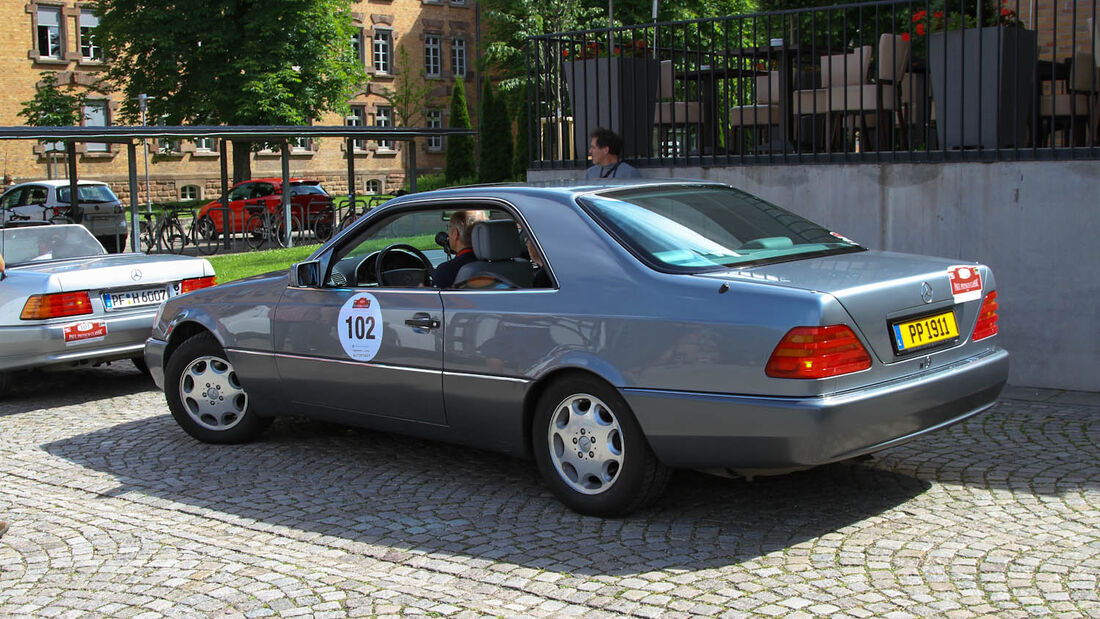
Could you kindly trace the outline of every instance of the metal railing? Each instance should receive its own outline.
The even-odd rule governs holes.
[[[532,170],[585,167],[589,135],[597,127],[609,128],[623,137],[623,158],[639,166],[1072,159],[1100,159],[1100,24],[1096,18],[1098,0],[1070,0],[1070,13],[1062,3],[1013,0],[887,0],[876,2],[543,35],[528,39],[528,130]]]

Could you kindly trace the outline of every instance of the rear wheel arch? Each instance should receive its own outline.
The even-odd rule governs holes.
[[[557,384],[574,378],[587,377],[603,382],[610,389],[619,390],[611,381],[597,372],[588,369],[576,367],[564,367],[555,370],[539,378],[526,393],[523,404],[523,422],[524,452],[527,457],[533,457],[532,426],[539,402],[548,389]]]

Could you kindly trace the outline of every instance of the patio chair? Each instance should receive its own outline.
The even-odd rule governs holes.
[[[903,116],[904,105],[901,84],[910,61],[910,43],[898,35],[883,33],[879,38],[874,75],[870,81],[830,88],[828,97],[831,109],[841,112],[845,118],[849,136],[853,136],[857,128],[861,130],[866,144],[890,150],[893,140],[889,140],[891,128],[898,125],[902,144],[906,143],[908,122]],[[869,132],[868,128],[875,128],[876,132]],[[876,138],[871,142],[872,134]]]
[[[739,152],[745,141],[744,130],[752,127],[755,138],[754,145],[765,143],[770,139],[771,127],[779,125],[780,120],[779,105],[779,99],[781,95],[779,88],[779,71],[771,71],[765,76],[756,76],[755,81],[755,105],[734,106],[730,110],[730,123],[733,129],[732,136],[733,143]]]
[[[1095,110],[1098,82],[1100,78],[1094,55],[1088,52],[1077,52],[1071,60],[1069,79],[1061,87],[1062,92],[1056,92],[1057,86],[1053,87],[1051,93],[1040,95],[1039,103],[1040,136],[1045,136],[1045,144],[1050,145],[1053,141],[1055,132],[1062,131],[1062,146],[1082,146],[1096,140],[1096,126],[1091,127],[1092,140],[1087,140],[1087,135],[1090,131],[1090,118],[1097,115]]]
[[[657,128],[657,137],[658,151],[663,155],[681,155],[697,150],[698,136],[698,129],[702,121],[702,105],[700,101],[690,101],[676,100],[674,66],[672,60],[660,61],[658,88],[658,100],[654,114],[654,123]],[[683,147],[686,141],[687,148]],[[678,135],[684,136],[682,140]]]
[[[837,137],[834,132],[842,127],[838,120],[845,110],[845,97],[851,94],[859,96],[859,89],[865,82],[872,58],[871,46],[864,45],[849,53],[828,55],[820,57],[821,77],[821,87],[813,89],[801,89],[794,91],[793,112],[796,116],[803,115],[825,115],[825,148],[830,151]],[[855,89],[850,94],[847,89]]]

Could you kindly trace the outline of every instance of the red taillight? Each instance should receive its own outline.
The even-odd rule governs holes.
[[[871,357],[849,327],[843,324],[817,327],[797,327],[790,330],[776,347],[766,366],[767,376],[781,378],[814,379],[835,376],[871,368]]]
[[[998,333],[998,316],[997,312],[998,308],[997,295],[997,291],[991,291],[986,296],[983,302],[971,337],[972,341],[976,341],[990,337]]]
[[[181,281],[180,292],[183,294],[200,289],[213,286],[216,284],[216,277],[213,276],[206,277],[185,279]]]
[[[88,314],[93,313],[89,296],[86,291],[76,292],[60,293],[30,296],[25,304],[20,316],[21,320],[36,320]]]

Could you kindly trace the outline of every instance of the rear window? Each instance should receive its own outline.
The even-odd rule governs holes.
[[[312,183],[304,183],[300,184],[292,184],[291,191],[291,195],[307,195],[328,196],[327,192],[322,188],[320,184]]]
[[[45,225],[29,227],[0,229],[0,252],[8,266],[16,266],[21,264],[71,258],[105,255],[106,252],[97,240],[81,225]]]
[[[643,261],[658,270],[673,272],[703,272],[756,264],[786,261],[816,256],[863,250],[860,246],[821,226],[745,192],[726,187],[682,185],[615,190],[581,198],[580,203],[612,236]]]
[[[103,203],[116,202],[119,200],[107,185],[80,185],[78,188],[78,201],[82,203]],[[57,190],[58,201],[63,204],[71,202],[69,187],[59,187]]]

